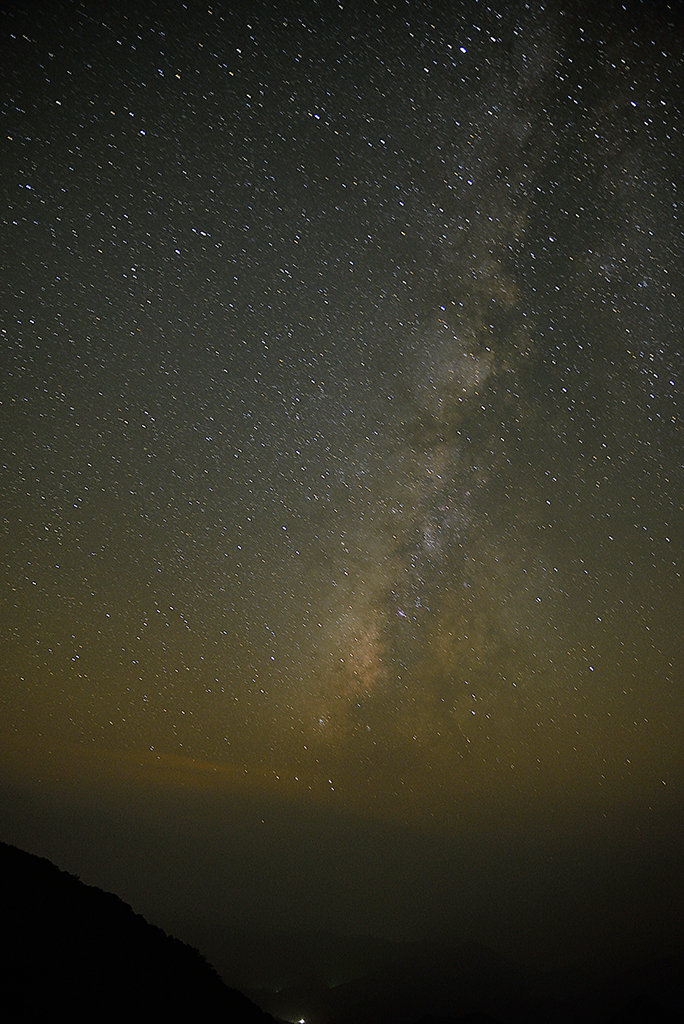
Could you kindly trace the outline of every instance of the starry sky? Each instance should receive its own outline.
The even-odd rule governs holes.
[[[676,188],[681,171],[681,8],[669,3],[340,2],[90,4],[3,4],[1,23],[1,594],[0,736],[3,774],[28,784],[86,790],[96,775],[135,794],[152,776],[169,787],[265,794],[288,804],[443,830],[476,816],[490,828],[509,813],[534,824],[565,807],[573,822],[620,805],[640,828],[682,794],[682,470],[678,435],[682,253]]]

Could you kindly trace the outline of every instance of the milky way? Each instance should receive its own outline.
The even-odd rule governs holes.
[[[29,15],[12,5],[3,14],[3,554],[3,727],[12,738],[32,735],[37,745],[148,752],[277,773],[346,794],[463,793],[464,778],[479,794],[500,778],[654,789],[673,783],[677,744],[671,711],[677,700],[681,650],[671,610],[680,606],[681,480],[676,437],[679,352],[676,65],[682,25],[670,6],[462,4],[443,10],[428,4],[306,4],[246,11],[149,4],[144,11],[119,5],[100,17],[71,4]]]

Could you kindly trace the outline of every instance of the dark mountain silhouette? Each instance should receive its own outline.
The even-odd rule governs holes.
[[[252,992],[252,996],[270,1012],[292,1020],[297,1015],[320,1024],[377,1024],[380,1020],[389,1024],[567,1024],[581,1020],[585,1024],[662,1024],[683,1018],[681,973],[674,958],[632,965],[618,972],[598,964],[591,970],[572,967],[552,972],[526,967],[477,944],[455,945],[424,942],[394,945],[389,960],[351,981],[330,987],[314,983],[291,986],[276,993]]]
[[[366,934],[342,934],[314,931],[253,931],[238,929],[227,932],[220,921],[195,922],[181,921],[175,930],[184,936],[190,944],[203,951],[227,984],[244,992],[260,991],[306,990],[311,987],[329,989],[372,972],[403,955],[405,943]]]
[[[389,960],[355,979],[329,988],[321,986],[295,986],[281,991],[270,999],[265,993],[254,993],[254,997],[272,1012],[288,1017],[299,1007],[304,1018],[338,1024],[353,1020],[359,1024],[383,1021],[393,1024],[414,1024],[419,1021],[452,1024],[454,1020],[497,1021],[496,1011],[526,1004],[539,980],[537,972],[525,969],[488,949],[474,944],[456,947],[430,943],[396,943]]]
[[[273,1024],[273,1019],[238,992],[227,988],[214,970],[196,950],[149,924],[116,896],[86,885],[46,860],[0,842],[0,907],[4,953],[0,962],[0,1018],[14,1022],[48,1021],[61,1013],[68,1021],[109,1022],[128,1020],[199,1021],[214,1018],[230,1024]]]
[[[585,1024],[656,1024],[683,1019],[681,957],[626,963],[620,969],[599,964],[551,972],[525,967],[482,946],[432,942],[398,943],[383,940],[304,936],[299,943],[300,971],[279,992],[250,991],[253,1001],[225,984],[198,951],[149,924],[119,898],[82,882],[43,859],[0,843],[0,906],[5,953],[0,961],[0,1019],[16,1022],[43,1022],[60,1012],[74,1022],[135,1020],[200,1021],[215,1018],[227,1024],[274,1024],[275,1017],[324,1024],[546,1024],[565,1024],[581,1020]],[[258,961],[261,954],[255,937],[246,952]]]

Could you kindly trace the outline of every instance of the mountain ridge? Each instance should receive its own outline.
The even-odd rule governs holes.
[[[50,861],[0,841],[0,898],[6,952],[0,963],[0,994],[8,1020],[27,1022],[42,1020],[62,1008],[72,1021],[120,1021],[122,1014],[141,1018],[145,1015],[176,1022],[217,1014],[232,1024],[273,1024],[273,1019],[238,991],[228,988],[200,952],[145,920],[118,896],[82,882],[78,877],[60,869]]]

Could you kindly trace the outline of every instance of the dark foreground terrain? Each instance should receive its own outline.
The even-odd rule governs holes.
[[[543,1024],[656,1024],[684,1020],[680,966],[674,958],[659,958],[636,965],[609,968],[604,964],[570,967],[555,971],[543,971],[518,964],[484,947],[472,945],[454,947],[447,944],[416,943],[396,946],[393,953],[386,949],[384,962],[357,978],[335,986],[301,984],[273,993],[253,991],[252,997],[271,1012],[288,1020],[302,1019],[313,1024],[380,1024]]]
[[[166,1021],[216,1020],[233,1024],[268,1024],[273,1020],[237,991],[227,988],[213,969],[196,950],[151,925],[117,897],[82,883],[77,877],[61,871],[48,861],[0,842],[0,899],[4,953],[0,962],[0,1019],[13,1022],[45,1022],[63,1016],[71,1022]]]
[[[310,963],[312,971],[275,990],[252,990],[249,998],[227,985],[197,950],[148,923],[117,897],[84,883],[45,860],[0,842],[0,895],[5,952],[0,967],[0,1015],[11,1022],[44,1022],[62,1013],[74,1022],[135,1020],[192,1021],[216,1020],[231,1024],[273,1024],[275,1019],[320,1024],[564,1024],[659,1024],[684,1019],[681,961],[675,954],[614,966],[607,950],[605,962],[550,972],[522,966],[482,946],[423,943],[393,943],[370,939],[332,939],[321,936],[283,936],[290,962]],[[281,943],[272,936],[234,945],[234,962],[245,956],[266,962]],[[326,943],[338,964],[356,959],[356,966],[340,984],[330,984],[316,967],[324,962]],[[233,982],[230,964],[219,963],[224,978]]]

